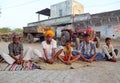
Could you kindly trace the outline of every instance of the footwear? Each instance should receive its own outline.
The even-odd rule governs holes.
[[[108,60],[112,62],[116,62],[118,61],[114,58],[110,58],[112,59],[110,59]]]

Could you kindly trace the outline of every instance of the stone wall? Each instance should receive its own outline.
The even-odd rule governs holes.
[[[92,27],[97,31],[101,33],[101,37],[105,38],[106,37],[110,37],[116,39],[120,39],[120,10],[117,10],[115,11],[102,13],[96,14],[91,15],[91,19],[89,20],[81,21],[74,23],[74,25],[76,29],[88,27]]]

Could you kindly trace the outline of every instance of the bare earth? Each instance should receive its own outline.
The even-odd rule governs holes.
[[[49,66],[46,70],[42,70],[24,71],[0,71],[0,83],[120,83],[120,61],[119,61],[116,63],[105,61],[98,61],[91,63],[89,63],[83,62],[82,61],[78,63],[74,63],[70,66],[68,67],[74,66],[72,67],[76,67],[75,69],[71,69],[67,68],[68,69],[63,69],[61,68],[63,65],[61,67],[55,63],[53,66]],[[7,45],[10,43],[0,42],[0,51],[8,53]],[[30,47],[42,50],[39,43],[34,43],[36,44],[24,44],[24,48],[26,49],[26,48]],[[115,47],[115,48],[120,49],[120,45],[118,41],[113,41],[115,42],[112,42]],[[0,64],[0,70],[4,66],[1,62]],[[102,44],[104,44],[103,42]],[[118,57],[120,57],[119,55]],[[47,64],[46,66],[48,66]],[[80,67],[77,67],[78,66]]]

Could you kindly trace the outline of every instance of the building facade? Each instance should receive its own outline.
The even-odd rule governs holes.
[[[72,15],[79,14],[83,14],[84,13],[84,9],[83,5],[78,2],[74,0],[67,0],[63,2],[57,4],[51,5],[50,10],[51,8],[51,14],[50,18],[54,18],[63,16]]]
[[[51,6],[51,15],[50,19],[40,21],[29,23],[28,22],[28,26],[53,26],[57,27],[58,32],[64,28],[71,28],[76,29],[90,27],[94,28],[95,31],[100,33],[101,38],[110,37],[114,39],[119,39],[120,41],[120,10],[110,11],[111,12],[106,12],[95,14],[84,13],[84,9],[82,5],[74,0],[67,0],[64,2],[62,2]]]

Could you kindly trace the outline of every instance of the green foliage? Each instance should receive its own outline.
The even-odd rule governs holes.
[[[11,32],[11,29],[7,27],[2,27],[4,28],[0,28],[0,32],[2,33],[6,33]]]
[[[0,33],[7,33],[11,32],[22,33],[23,31],[23,29],[19,28],[14,28],[16,29],[12,30],[11,29],[7,27],[2,27],[4,28],[0,28]]]
[[[12,32],[21,33],[23,32],[23,29],[19,28],[15,28],[17,29],[12,30]]]

